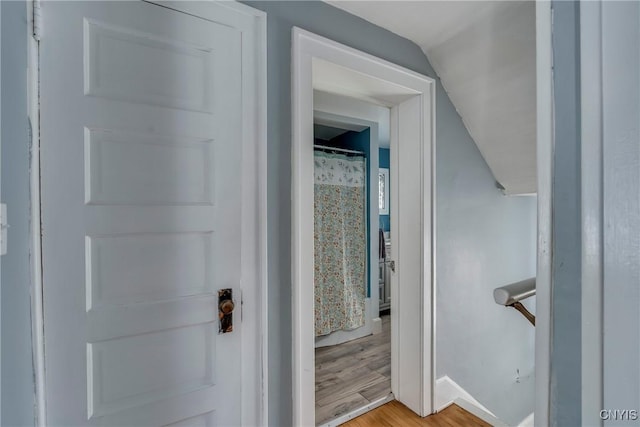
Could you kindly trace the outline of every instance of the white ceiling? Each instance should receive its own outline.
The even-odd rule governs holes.
[[[529,1],[327,1],[331,4],[413,41],[421,47],[438,75],[450,98],[498,182],[504,187],[507,194],[524,194],[536,192],[536,128],[535,101],[536,97],[535,78],[535,2]]]

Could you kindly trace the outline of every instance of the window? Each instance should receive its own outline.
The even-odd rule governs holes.
[[[384,215],[389,215],[389,168],[379,168],[379,214]]]

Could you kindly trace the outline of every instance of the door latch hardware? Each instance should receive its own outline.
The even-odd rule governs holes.
[[[395,274],[396,269],[395,262],[396,261],[392,260],[390,262],[390,267],[393,273],[394,272]]]
[[[231,287],[226,289],[220,289],[218,292],[219,330],[219,334],[229,333],[233,331],[233,313],[235,306],[235,304],[232,298],[232,291]]]
[[[0,204],[0,255],[5,255],[7,252],[7,239],[8,235],[7,230],[9,226],[7,222],[7,208],[6,204]]]

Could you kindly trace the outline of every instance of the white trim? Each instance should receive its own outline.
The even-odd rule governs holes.
[[[258,169],[259,183],[259,199],[260,218],[259,222],[261,273],[262,280],[260,287],[262,291],[260,296],[261,304],[261,326],[260,330],[262,346],[261,350],[262,362],[262,392],[261,425],[268,426],[268,374],[269,370],[268,355],[268,316],[269,312],[268,291],[268,187],[268,154],[267,125],[268,121],[267,90],[268,77],[267,72],[267,20],[265,12],[258,21],[260,30],[256,32],[260,54],[260,68],[258,72],[259,78],[259,97],[256,101],[259,109],[259,118],[260,122],[258,126],[259,136]]]
[[[243,13],[253,18],[253,26],[251,35],[255,58],[255,96],[247,95],[249,101],[247,107],[254,110],[255,125],[252,137],[256,139],[257,151],[256,155],[257,201],[258,222],[257,227],[257,238],[258,244],[257,253],[259,282],[255,284],[257,292],[258,310],[256,334],[260,344],[259,352],[261,359],[260,383],[258,387],[260,398],[257,421],[264,426],[268,425],[268,375],[269,369],[268,354],[268,230],[267,215],[268,211],[267,184],[268,171],[267,166],[268,149],[267,132],[267,84],[268,80],[267,71],[267,16],[265,12],[235,1],[224,4],[229,8]]]
[[[40,143],[39,74],[40,70],[39,53],[39,42],[33,37],[34,31],[34,1],[27,1],[28,23],[27,41],[28,51],[28,95],[28,114],[31,127],[30,176],[30,241],[31,295],[32,339],[35,389],[35,416],[34,425],[43,427],[47,425],[46,415],[44,327],[43,302],[42,267],[41,234],[42,236],[40,197]]]
[[[434,408],[436,412],[441,412],[452,404],[456,404],[463,409],[488,423],[493,426],[498,427],[506,427],[506,424],[497,418],[494,413],[489,410],[458,384],[449,377],[445,375],[435,381],[435,388],[436,392],[435,396],[436,400]]]
[[[346,414],[319,426],[320,427],[335,427],[343,424],[357,417],[381,406],[395,399],[392,393],[391,393],[386,396],[374,401],[363,407]]]
[[[440,412],[447,407],[456,402],[456,400],[462,399],[480,409],[493,417],[496,415],[483,405],[468,392],[448,376],[446,374],[445,376],[438,378],[435,384],[436,390],[436,402],[434,408],[436,412]]]
[[[363,119],[378,124],[378,137],[379,148],[384,148],[389,149],[390,127],[390,108],[368,103],[359,99],[353,98],[349,98],[343,95],[324,92],[314,89],[314,107],[317,112],[325,112],[349,118]],[[314,118],[318,123],[330,126],[334,126],[337,124],[329,120],[325,120],[316,114]],[[341,123],[338,127],[342,126],[346,129],[359,131],[364,129],[352,125]]]
[[[536,369],[535,382],[535,419],[539,425],[549,425],[551,337],[552,329],[551,307],[552,295],[552,197],[553,163],[553,105],[552,86],[553,82],[552,67],[552,16],[550,0],[536,1],[536,47],[537,101],[537,213],[538,233],[537,240],[536,319],[535,365]]]
[[[518,427],[534,427],[535,424],[534,413],[531,413],[521,421],[518,425]]]
[[[400,384],[399,376],[396,374],[400,371],[399,360],[397,356],[399,344],[398,343],[400,333],[399,326],[399,312],[391,307],[390,313],[391,343],[391,350],[392,354],[391,361],[391,386],[392,392],[399,390]],[[399,120],[399,108],[391,108],[390,115],[390,171],[393,175],[390,178],[390,182],[399,183],[399,168],[397,155],[391,155],[392,146],[391,148],[392,141],[397,141],[398,137],[397,132]],[[398,233],[398,215],[395,214],[390,217],[390,230],[397,230],[391,234],[391,242],[392,256],[396,256],[397,251],[397,247],[394,249],[395,242],[392,235]],[[399,300],[398,289],[393,283],[393,275],[391,275],[390,292],[391,303]],[[390,204],[398,207],[398,202],[399,192],[395,188],[390,194]]]
[[[429,242],[424,242],[425,247],[428,243],[431,262],[429,274],[430,294],[428,297],[430,301],[430,353],[424,356],[429,358],[430,362],[429,371],[430,378],[428,391],[430,398],[427,408],[434,412],[436,367],[436,323],[437,279],[436,249],[437,237],[436,222],[437,218],[436,199],[437,191],[436,182],[437,170],[436,147],[436,130],[437,126],[436,119],[436,85],[434,79],[430,85],[430,94],[428,108],[431,115],[430,133],[431,143],[431,151],[425,150],[426,165],[430,166],[431,173],[430,186],[424,190],[429,192],[431,208],[430,212],[429,233],[431,238]],[[422,213],[426,217],[428,211]],[[428,316],[424,315],[425,321]]]
[[[421,351],[419,381],[420,403],[417,411],[422,415],[431,414],[433,406],[434,313],[433,306],[433,249],[434,171],[432,167],[428,176],[424,175],[426,168],[433,166],[435,143],[435,80],[362,52],[294,27],[292,34],[292,263],[293,397],[293,425],[315,425],[315,382],[313,316],[313,289],[305,284],[313,283],[313,148],[309,141],[313,141],[313,61],[319,59],[357,72],[400,88],[405,96],[401,101],[416,97],[420,98],[414,107],[406,107],[406,111],[419,111],[423,152],[421,189],[424,205],[430,207],[422,212],[423,224],[419,225],[424,237],[423,260],[422,319],[418,319],[424,340],[416,346]],[[387,100],[387,105],[392,107],[392,116],[400,114],[397,100]],[[397,381],[393,380],[394,369],[392,365],[392,389],[397,398]],[[392,125],[392,145],[399,142]],[[399,352],[393,348],[397,341],[392,341],[392,357]]]
[[[466,411],[495,427],[507,427],[509,426],[497,418],[492,414],[478,407],[473,404],[462,398],[456,398],[452,403],[457,405]]]
[[[582,363],[582,425],[602,426],[603,422],[597,410],[604,407],[603,394],[603,284],[604,259],[603,254],[603,133],[602,26],[602,4],[598,2],[585,2],[580,5],[581,111],[581,200],[582,257],[581,261],[582,275],[582,321],[581,357]]]
[[[249,360],[243,360],[243,391],[243,424],[268,425],[268,317],[267,230],[267,79],[266,12],[235,2],[218,2],[232,12],[239,12],[249,17],[252,21],[237,18],[237,13],[230,15],[239,30],[243,32],[243,43],[247,43],[250,49],[243,49],[243,70],[255,70],[254,78],[243,77],[243,84],[250,88],[243,96],[244,116],[256,124],[251,127],[245,127],[245,140],[258,149],[252,155],[251,160],[256,168],[251,178],[255,181],[251,188],[256,196],[249,202],[257,213],[256,234],[257,247],[253,255],[257,265],[255,271],[256,280],[245,284],[244,289],[255,296],[252,310],[245,310],[242,321],[247,324],[252,323],[256,326],[252,334],[243,334],[243,343],[247,340],[255,340],[251,345],[256,347],[257,351],[244,351]],[[29,81],[29,115],[32,125],[31,174],[30,180],[31,200],[31,265],[33,285],[32,292],[32,314],[36,399],[36,426],[46,426],[44,323],[42,299],[42,269],[40,191],[39,126],[39,105],[38,90],[40,69],[39,64],[38,44],[31,35],[33,31],[33,0],[28,3],[29,21],[29,55],[28,59]],[[191,14],[205,11],[202,4],[189,4],[181,2],[161,2],[160,6]],[[247,368],[256,353],[260,355],[259,366]],[[249,374],[255,371],[257,375]]]
[[[1,84],[2,80],[1,75],[2,64],[1,55],[0,56],[0,129],[2,129],[2,118],[1,107],[2,95]],[[2,419],[1,390],[0,386],[0,422]],[[0,164],[1,162],[2,142],[1,133],[0,131]],[[0,264],[0,290],[2,289],[1,282],[2,284],[1,275],[1,261]],[[2,353],[1,348],[1,342],[0,345],[0,367],[1,365]],[[1,10],[2,8],[0,3],[0,29],[1,27]],[[1,47],[1,41],[2,39],[0,30],[0,49]],[[0,385],[2,375],[0,369]],[[2,201],[1,192],[0,193],[0,201]],[[1,296],[0,298],[0,308],[1,306]],[[0,318],[1,320],[1,308],[0,310]],[[1,322],[0,320],[0,329],[1,331]],[[2,169],[0,165],[0,171]],[[2,231],[0,228],[0,234]],[[0,240],[3,240],[1,236]],[[0,250],[0,254],[2,253]],[[1,184],[1,178],[0,181]]]

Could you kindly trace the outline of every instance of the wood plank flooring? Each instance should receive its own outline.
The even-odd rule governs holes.
[[[365,337],[345,343],[334,346],[315,349],[316,382],[315,389],[316,425],[320,425],[365,406],[371,402],[387,396],[391,391],[390,379],[391,375],[390,368],[390,316],[382,316],[382,333]]]
[[[491,427],[491,425],[478,418],[456,405],[451,405],[440,412],[425,418],[421,418],[398,401],[392,401],[341,425],[345,427],[457,427]]]

